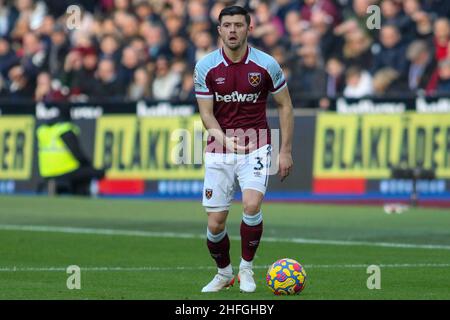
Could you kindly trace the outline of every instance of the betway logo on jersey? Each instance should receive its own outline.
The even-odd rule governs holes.
[[[228,95],[221,95],[216,92],[215,93],[215,100],[218,102],[227,102],[225,103],[232,102],[251,102],[256,103],[261,93],[261,92],[256,93],[252,94],[242,94],[237,91],[235,91]]]

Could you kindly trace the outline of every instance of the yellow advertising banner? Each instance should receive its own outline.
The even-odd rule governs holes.
[[[33,155],[34,129],[35,121],[33,116],[2,116],[0,119],[0,179],[26,180],[31,178]]]
[[[118,179],[202,179],[204,172],[202,164],[203,148],[203,126],[199,116],[183,117],[159,117],[139,118],[135,116],[111,115],[102,117],[97,120],[94,156],[94,166],[99,167],[107,167],[107,178]]]
[[[377,114],[355,115],[321,114],[317,118],[315,139],[314,164],[314,178],[354,178],[383,179],[391,177],[391,167],[422,167],[428,169],[435,169],[437,178],[450,178],[450,114],[427,114],[406,113],[402,114]]]

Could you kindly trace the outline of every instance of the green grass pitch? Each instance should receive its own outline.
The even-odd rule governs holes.
[[[211,294],[200,294],[201,288],[212,278],[216,271],[205,244],[206,216],[199,201],[172,201],[30,197],[24,196],[1,196],[0,204],[0,299],[250,299],[301,299],[450,299],[449,281],[450,277],[450,212],[445,210],[416,208],[401,214],[385,214],[381,207],[286,204],[265,203],[263,207],[264,223],[264,235],[254,263],[257,291],[252,294],[241,294],[237,285],[222,292]],[[276,260],[285,257],[296,259],[304,265],[308,277],[305,290],[298,296],[278,297],[273,295],[265,285],[266,268]],[[230,213],[228,227],[231,238],[231,254],[234,267],[238,266],[240,254],[239,227],[241,216],[241,205],[235,202]],[[67,278],[66,267],[77,264],[81,269],[81,290],[68,290],[66,284]],[[368,290],[367,285],[367,265],[379,265],[381,269],[381,289]]]

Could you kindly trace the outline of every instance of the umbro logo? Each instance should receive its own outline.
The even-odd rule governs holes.
[[[215,80],[216,84],[224,84],[225,80],[225,79],[224,77],[220,77],[216,79]]]
[[[259,242],[259,240],[255,240],[253,241],[249,241],[249,246],[252,247],[258,246]]]

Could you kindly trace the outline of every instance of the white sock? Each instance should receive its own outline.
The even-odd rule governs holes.
[[[244,212],[243,215],[243,219],[242,219],[245,224],[249,226],[256,226],[260,224],[263,220],[263,217],[261,209],[259,212],[253,215],[249,215]]]
[[[253,265],[253,260],[251,261],[247,261],[241,258],[241,260],[239,268],[242,269],[252,269]]]
[[[218,268],[218,273],[223,275],[225,276],[229,276],[230,278],[233,274],[232,266],[230,263],[227,267],[223,268]]]

